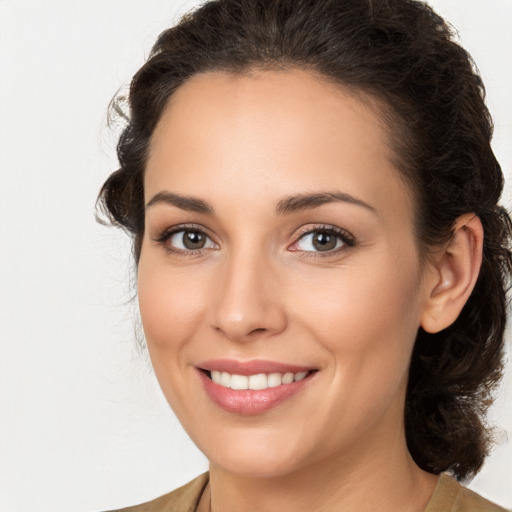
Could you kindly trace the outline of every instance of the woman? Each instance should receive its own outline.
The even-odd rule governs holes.
[[[483,86],[467,53],[453,41],[447,24],[423,3],[407,0],[222,0],[209,2],[160,36],[146,64],[134,76],[129,95],[130,116],[117,148],[121,168],[110,176],[100,193],[100,203],[112,221],[133,234],[140,310],[151,361],[164,395],[188,433],[210,461],[210,472],[167,496],[126,510],[269,511],[277,510],[354,511],[492,511],[503,510],[456,483],[478,472],[490,444],[483,420],[491,391],[500,378],[506,310],[505,292],[511,268],[509,215],[497,204],[502,188],[502,173],[489,145],[493,126],[483,100]]]

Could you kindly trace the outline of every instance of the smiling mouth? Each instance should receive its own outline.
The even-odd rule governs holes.
[[[262,373],[251,375],[246,375],[232,374],[227,372],[203,370],[204,373],[216,384],[225,388],[236,390],[264,390],[268,388],[273,388],[301,381],[316,370],[303,371],[294,373],[291,372],[281,373],[276,372],[272,373]]]
[[[255,415],[263,413],[278,406],[291,398],[314,381],[319,369],[303,366],[263,360],[241,361],[227,359],[221,360],[217,359],[200,363],[196,368],[207,396],[218,406],[228,412],[243,415]]]

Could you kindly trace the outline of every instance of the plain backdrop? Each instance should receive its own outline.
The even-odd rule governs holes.
[[[116,90],[125,85],[143,62],[158,33],[175,22],[179,15],[199,2],[179,0],[0,0],[0,512],[90,512],[143,502],[179,486],[206,469],[206,461],[188,439],[164,401],[146,359],[137,351],[134,331],[137,325],[129,242],[121,232],[94,223],[94,204],[101,183],[116,168],[115,147],[117,131],[106,127],[107,107]],[[512,0],[432,0],[432,5],[459,29],[461,40],[474,57],[487,85],[488,102],[496,122],[494,148],[508,177],[512,172]],[[480,475],[470,486],[506,507],[512,507],[512,383],[510,367],[491,415],[491,422],[496,425],[496,447]],[[503,203],[511,205],[508,188]]]

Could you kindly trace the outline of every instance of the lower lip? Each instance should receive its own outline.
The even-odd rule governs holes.
[[[212,401],[221,408],[228,412],[244,415],[252,415],[262,413],[279,405],[297,393],[310,382],[312,378],[317,372],[309,373],[304,379],[288,384],[283,384],[279,386],[267,388],[262,390],[234,390],[215,383],[206,375],[204,371],[198,370],[201,379],[205,390]]]

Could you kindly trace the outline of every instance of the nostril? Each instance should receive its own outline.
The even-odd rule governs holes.
[[[225,303],[213,305],[209,313],[209,325],[219,334],[221,334],[232,341],[243,342],[255,341],[263,337],[280,333],[285,329],[287,323],[285,313],[282,307],[277,303],[266,303],[263,298],[259,297],[257,302],[255,298],[253,303],[246,303],[242,300],[235,301],[231,299]]]
[[[251,330],[249,334],[251,335],[252,334],[256,334],[265,332],[267,330],[264,328],[256,328],[256,329]]]

